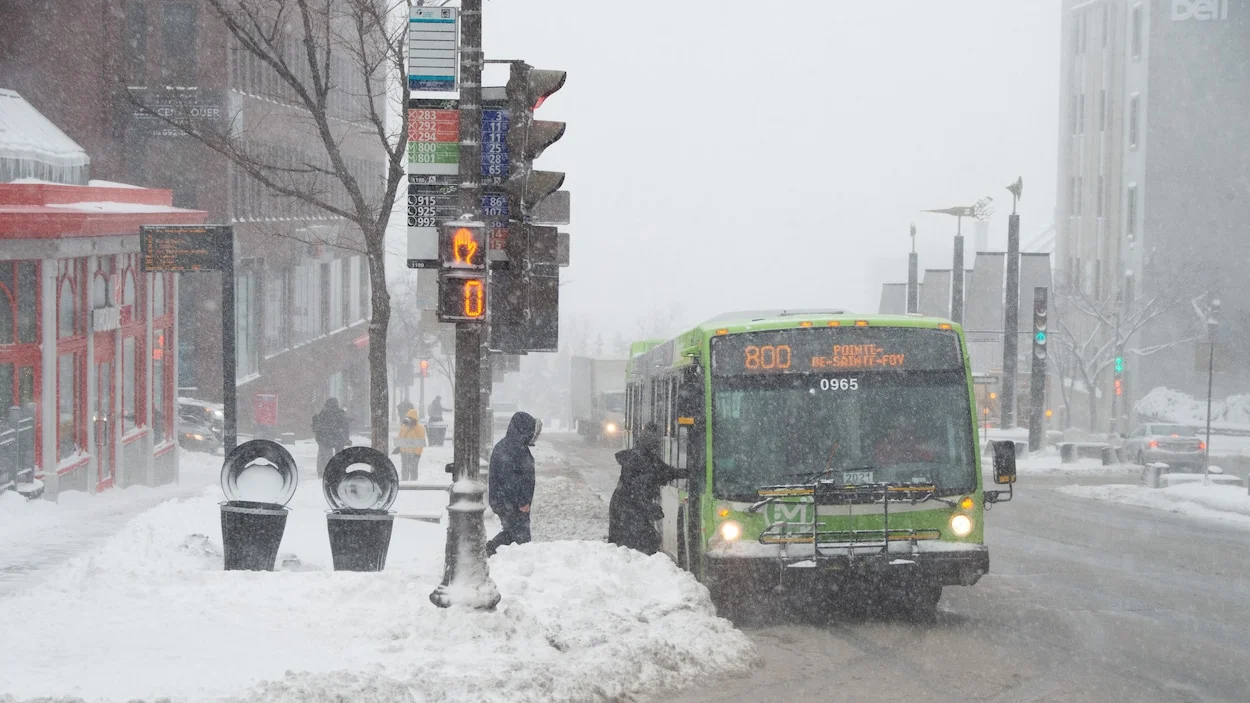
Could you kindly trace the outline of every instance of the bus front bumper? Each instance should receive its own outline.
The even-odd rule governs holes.
[[[989,554],[987,545],[936,541],[914,545],[908,543],[891,543],[888,553],[883,553],[880,547],[851,547],[847,545],[822,545],[819,557],[809,545],[791,545],[783,551],[777,545],[735,544],[707,550],[705,565],[709,584],[765,589],[805,582],[817,584],[838,584],[850,582],[876,582],[915,581],[944,586],[973,585],[989,570]]]

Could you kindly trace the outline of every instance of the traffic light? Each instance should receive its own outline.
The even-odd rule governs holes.
[[[439,291],[437,312],[440,322],[484,322],[487,317],[487,256],[488,246],[486,225],[481,222],[463,219],[443,223],[439,229],[439,255],[440,259]]]
[[[505,90],[509,121],[506,143],[509,160],[508,177],[502,187],[508,198],[508,238],[505,246],[506,266],[492,273],[492,349],[514,354],[530,351],[554,351],[557,343],[559,238],[555,228],[538,226],[548,219],[534,210],[562,186],[564,173],[533,169],[533,161],[565,134],[565,123],[533,119],[533,111],[565,84],[566,72],[537,69],[521,61],[511,63],[510,77]],[[567,215],[567,197],[562,202]]]
[[[1046,355],[1047,333],[1047,311],[1048,305],[1046,289],[1040,288],[1035,290],[1033,325],[1034,338],[1033,349],[1035,357],[1044,359]]]
[[[1122,374],[1124,369],[1124,364],[1122,356],[1117,356],[1114,361],[1114,370],[1116,374]]]
[[[425,359],[421,359],[419,363],[421,377],[429,377],[428,369],[429,371],[429,360]]]
[[[1114,387],[1115,395],[1119,396],[1123,395],[1123,382],[1124,362],[1122,352],[1114,358]]]

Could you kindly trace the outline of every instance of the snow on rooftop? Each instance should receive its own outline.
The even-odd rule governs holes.
[[[95,187],[117,188],[136,189],[143,188],[143,186],[102,180],[97,180],[93,179],[88,182],[88,186]]]
[[[86,201],[81,202],[47,205],[50,207],[85,212],[114,213],[169,213],[188,212],[184,209],[170,206],[134,203],[103,201]]]
[[[51,179],[59,183],[85,183],[90,159],[84,149],[61,130],[15,91],[0,89],[0,182],[15,178],[30,177]]]

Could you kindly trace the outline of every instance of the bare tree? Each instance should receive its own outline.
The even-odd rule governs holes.
[[[1163,342],[1143,346],[1134,344],[1134,339],[1154,322],[1189,299],[1191,286],[1181,282],[1160,285],[1154,293],[1124,304],[1118,293],[1096,298],[1077,288],[1061,290],[1056,297],[1056,334],[1051,336],[1057,343],[1054,348],[1055,369],[1059,376],[1062,399],[1069,417],[1074,390],[1079,384],[1087,395],[1090,431],[1097,428],[1097,395],[1105,373],[1111,368],[1119,352],[1142,358],[1199,338],[1192,328],[1177,329]]]
[[[406,183],[407,130],[404,109],[408,102],[406,54],[409,0],[205,0],[213,16],[223,25],[237,58],[264,75],[271,107],[261,114],[236,112],[218,121],[195,120],[189,110],[150,109],[141,91],[127,91],[132,104],[160,122],[192,138],[229,161],[238,171],[262,185],[271,195],[302,203],[325,216],[346,220],[357,230],[330,239],[306,230],[292,238],[359,252],[368,260],[371,304],[369,344],[371,444],[384,452],[388,442],[387,338],[392,305],[384,267],[385,232],[396,200]],[[263,125],[268,133],[284,130],[303,137],[298,148],[277,149],[250,138]],[[385,168],[375,173],[368,167],[376,163],[352,158],[352,147],[374,150],[385,159]],[[398,102],[388,91],[397,86]]]
[[[675,333],[675,328],[682,309],[676,304],[668,306],[656,306],[651,308],[645,316],[641,316],[636,320],[635,327],[639,339],[665,338]]]

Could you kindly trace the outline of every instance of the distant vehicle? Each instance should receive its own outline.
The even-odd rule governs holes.
[[[1125,436],[1124,453],[1138,464],[1163,463],[1174,469],[1197,471],[1202,470],[1204,466],[1206,445],[1196,434],[1194,430],[1188,426],[1172,424],[1148,423],[1136,427]]]
[[[177,438],[180,448],[190,451],[198,451],[210,453],[223,446],[223,441],[220,435],[206,420],[203,413],[180,413]]]
[[[216,403],[190,398],[178,397],[178,411],[180,419],[191,418],[199,424],[206,425],[210,432],[214,434],[219,441],[224,437],[224,406],[220,403]]]
[[[624,435],[626,359],[602,359],[586,357],[573,357],[571,361],[570,404],[578,433],[591,441],[604,440],[617,445]]]

